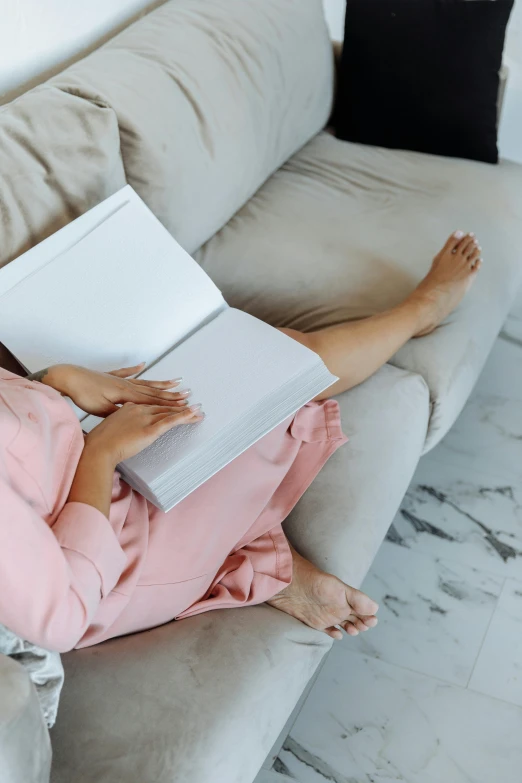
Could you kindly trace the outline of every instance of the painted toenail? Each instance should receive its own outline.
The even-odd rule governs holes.
[[[454,238],[460,239],[464,237],[464,232],[460,230],[457,230],[454,235],[456,237]]]

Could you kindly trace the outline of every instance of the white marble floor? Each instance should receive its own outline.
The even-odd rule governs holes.
[[[520,294],[473,394],[455,426],[438,447],[421,460],[408,493],[365,582],[364,589],[380,603],[379,626],[372,632],[336,643],[271,773],[261,773],[256,783],[393,783],[522,783],[522,298]]]

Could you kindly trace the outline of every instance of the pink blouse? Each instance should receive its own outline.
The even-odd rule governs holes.
[[[83,434],[76,416],[58,392],[43,384],[30,382],[0,368],[0,621],[15,633],[47,649],[67,650],[73,647],[86,630],[100,602],[114,587],[128,562],[117,536],[125,519],[125,504],[113,504],[110,522],[100,511],[86,504],[66,502],[84,443]]]
[[[258,442],[165,515],[154,507],[115,473],[109,519],[92,506],[67,500],[84,444],[83,432],[72,409],[56,390],[0,370],[0,622],[21,637],[46,649],[62,651],[145,629],[212,609],[251,605],[268,600],[292,581],[292,558],[281,524],[331,454],[346,441],[341,429],[338,404],[332,400],[307,405]]]

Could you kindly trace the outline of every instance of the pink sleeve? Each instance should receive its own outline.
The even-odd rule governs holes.
[[[101,601],[115,586],[126,565],[126,557],[107,518],[95,508],[82,503],[67,503],[53,527],[49,527],[24,500],[20,498],[4,480],[0,478],[0,621],[21,637],[46,649],[62,652],[72,649],[82,637],[90,624]]]
[[[8,381],[9,380],[23,380],[21,376],[15,374],[7,370],[2,367],[0,367],[0,379]]]

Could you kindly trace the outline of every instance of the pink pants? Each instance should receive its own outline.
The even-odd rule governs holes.
[[[165,515],[131,490],[118,478],[115,483],[114,509],[129,504],[120,540],[130,562],[127,572],[111,594],[102,604],[93,623],[78,646],[90,645],[107,638],[156,626],[177,618],[186,618],[212,609],[245,606],[264,602],[278,593],[292,581],[292,557],[281,524],[333,452],[347,440],[342,432],[337,401],[330,400],[320,403],[310,403],[231,463]]]

